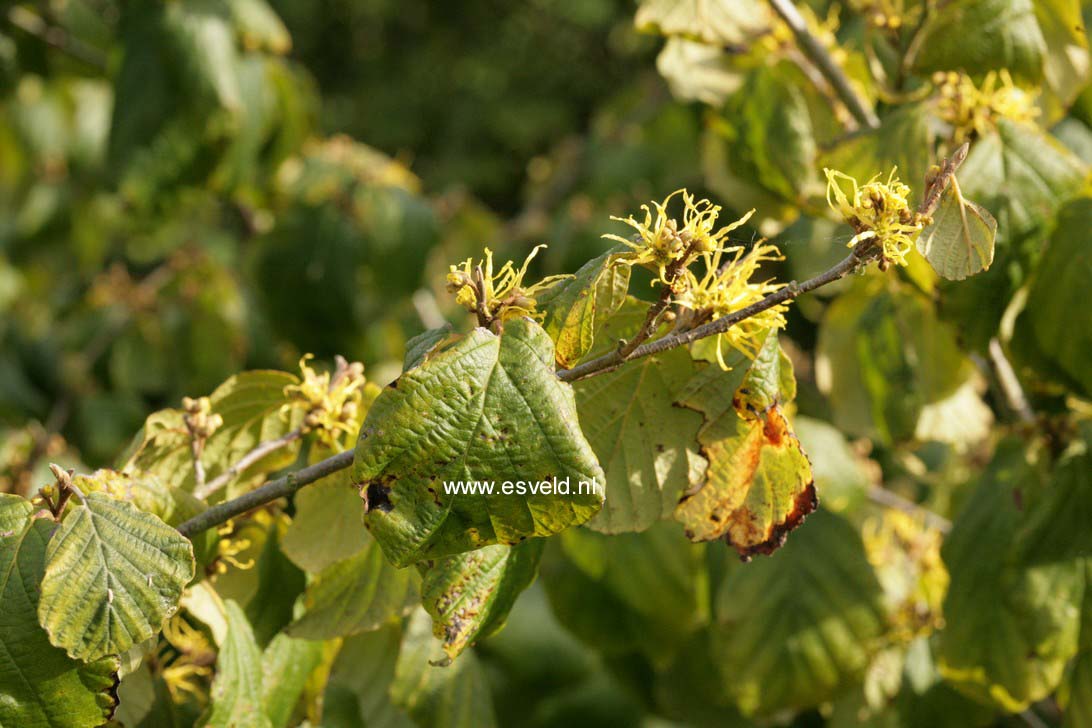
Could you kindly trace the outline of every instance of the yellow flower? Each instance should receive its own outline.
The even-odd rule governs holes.
[[[191,626],[181,615],[175,615],[163,625],[163,639],[157,651],[157,657],[160,664],[165,666],[162,672],[162,677],[174,701],[181,702],[187,694],[202,703],[206,702],[205,687],[207,680],[212,674],[211,664],[215,661],[216,651],[202,632]]]
[[[655,212],[647,205],[642,205],[645,220],[639,221],[632,216],[625,218],[612,217],[613,220],[625,223],[637,231],[636,240],[608,233],[602,237],[625,244],[631,251],[617,258],[621,263],[646,266],[659,274],[653,282],[671,285],[674,280],[669,280],[668,267],[675,263],[679,269],[700,254],[708,254],[720,249],[729,233],[744,224],[754,214],[752,210],[736,221],[715,231],[716,223],[722,208],[705,199],[695,201],[695,197],[683,188],[672,193],[661,202],[651,202]],[[667,208],[672,198],[681,194],[684,205],[682,226],[668,214]]]
[[[317,431],[320,440],[331,447],[337,447],[337,440],[344,432],[354,436],[359,429],[363,413],[366,382],[363,372],[363,365],[358,362],[349,363],[341,357],[336,357],[336,371],[319,373],[307,364],[314,356],[306,353],[299,362],[302,376],[301,383],[285,387],[284,393],[289,402],[281,410],[285,414],[302,401],[307,409],[302,426],[304,432]]]
[[[1001,118],[1022,122],[1032,122],[1040,114],[1033,95],[1015,85],[1008,70],[988,72],[979,87],[965,74],[953,72],[935,74],[933,81],[939,87],[936,104],[938,116],[953,127],[953,140],[957,145],[973,136],[979,136],[994,128]]]
[[[707,273],[700,279],[689,269],[684,272],[685,284],[683,292],[676,296],[675,302],[695,312],[696,318],[715,320],[758,302],[768,295],[780,289],[782,285],[771,281],[755,282],[750,281],[763,262],[784,260],[776,246],[760,242],[747,252],[740,246],[718,250],[703,255]],[[784,313],[788,303],[781,303],[741,321],[716,337],[717,360],[722,368],[729,369],[723,357],[723,347],[725,343],[752,359],[756,356],[768,331],[785,327]],[[722,261],[724,255],[732,255],[728,260]]]
[[[925,222],[919,214],[911,210],[909,203],[910,188],[901,182],[896,175],[897,168],[892,170],[886,182],[880,182],[878,174],[862,186],[852,177],[836,170],[824,169],[828,181],[827,200],[831,208],[841,216],[857,232],[846,246],[852,247],[863,241],[874,240],[882,247],[884,258],[899,265],[906,265],[905,255],[909,253]]]
[[[485,317],[488,321],[479,321],[484,325],[497,321],[502,322],[511,318],[523,316],[541,320],[544,314],[536,310],[537,303],[535,296],[558,281],[572,276],[564,275],[551,276],[527,287],[523,281],[530,263],[545,245],[538,245],[532,250],[518,270],[511,261],[506,262],[498,271],[494,272],[493,253],[489,248],[484,249],[485,258],[476,264],[471,257],[459,265],[450,265],[447,277],[447,289],[455,295],[456,303],[471,312]]]

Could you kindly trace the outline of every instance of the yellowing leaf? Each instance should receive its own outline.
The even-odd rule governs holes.
[[[555,340],[555,353],[558,365],[570,368],[592,349],[598,323],[611,316],[624,302],[628,288],[631,268],[625,265],[613,265],[614,251],[609,251],[585,263],[572,278],[563,279],[538,296],[538,309],[546,313],[542,328]]]
[[[785,419],[780,405],[795,396],[795,380],[790,362],[780,349],[776,335],[769,335],[755,360],[745,370],[742,363],[726,373],[711,366],[694,377],[681,394],[679,403],[704,413],[706,421],[698,435],[701,451],[709,463],[704,479],[680,500],[674,517],[684,525],[688,537],[697,542],[725,538],[745,560],[757,553],[771,554],[818,504],[810,463]]]
[[[502,627],[517,597],[534,580],[544,543],[541,539],[513,546],[496,545],[438,560],[423,574],[420,602],[433,618],[433,633],[443,641],[444,652],[453,660],[478,638],[485,637]]]
[[[952,185],[945,191],[934,217],[934,222],[922,232],[917,241],[918,249],[941,276],[953,280],[960,280],[989,268],[994,256],[994,245],[997,229],[997,222],[989,212],[975,203],[962,197],[957,185]]]
[[[202,456],[207,480],[212,480],[223,473],[259,443],[279,438],[300,425],[304,412],[299,406],[284,414],[281,410],[288,401],[284,394],[285,386],[299,384],[299,378],[290,373],[270,370],[257,370],[240,373],[227,379],[210,395],[211,413],[222,416],[224,422],[207,441]],[[134,440],[125,459],[124,472],[138,475],[145,473],[157,476],[165,485],[192,490],[194,481],[190,437],[183,422],[181,410],[167,409],[151,414]],[[291,464],[295,459],[298,445],[290,445],[274,451],[234,478],[232,482],[244,482],[258,474],[272,471]]]
[[[134,505],[97,493],[90,493],[67,516],[48,544],[38,615],[53,644],[66,650],[71,657],[85,661],[120,653],[158,633],[166,619],[175,612],[184,587],[194,576],[195,564],[191,542],[155,516],[138,510]]]
[[[700,436],[709,465],[704,482],[696,492],[682,498],[674,515],[684,526],[688,537],[698,542],[724,538],[746,559],[757,553],[770,554],[782,545],[788,533],[799,525],[818,505],[809,462],[778,407],[773,405],[763,419],[745,420],[732,413],[726,416],[727,421]]]

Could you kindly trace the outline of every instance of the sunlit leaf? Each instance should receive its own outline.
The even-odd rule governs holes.
[[[300,382],[296,375],[272,370],[243,372],[228,379],[209,396],[212,414],[218,414],[225,420],[206,442],[202,456],[207,481],[215,478],[226,471],[259,443],[279,438],[299,426],[304,412],[298,407],[281,412],[287,401],[283,388]],[[181,410],[167,409],[151,414],[130,446],[122,471],[137,476],[144,473],[156,476],[166,485],[192,491],[194,476],[189,434],[183,422]],[[290,445],[271,453],[234,478],[233,482],[246,481],[256,474],[268,472],[290,464],[295,460],[297,448]]]
[[[192,544],[155,516],[138,510],[134,505],[99,493],[90,493],[67,515],[48,545],[38,616],[54,645],[64,648],[73,658],[88,661],[123,652],[159,632],[165,620],[176,612],[183,588],[193,578],[195,567]]]
[[[989,212],[975,203],[962,197],[954,187],[949,187],[943,195],[939,207],[933,216],[934,223],[922,231],[916,246],[939,274],[947,279],[960,280],[988,268],[993,261],[994,243],[998,224]]]
[[[49,519],[30,520],[34,509],[28,501],[10,494],[0,494],[0,725],[33,728],[49,728],[74,725],[100,725],[111,717],[117,704],[118,658],[113,656],[88,663],[78,662],[68,657],[63,650],[53,646],[38,622],[39,584],[44,573],[46,548],[54,525]]]
[[[352,479],[367,495],[367,524],[389,560],[400,566],[427,558],[459,553],[494,543],[514,544],[527,537],[551,535],[588,520],[601,506],[602,496],[596,492],[576,494],[580,484],[603,483],[603,474],[579,427],[571,387],[555,378],[553,344],[541,328],[524,318],[507,322],[502,336],[480,328],[406,374],[382,392],[369,411],[357,445]],[[504,495],[499,490],[504,481],[549,482],[569,480],[570,494],[519,492]],[[446,493],[444,481],[492,480],[499,489],[494,495]]]
[[[680,398],[680,403],[705,414],[705,423],[697,436],[709,465],[702,480],[681,498],[674,517],[684,525],[687,537],[698,542],[723,538],[745,558],[760,553],[771,554],[818,504],[810,464],[780,407],[796,393],[790,364],[783,357],[775,335],[770,335],[755,361],[741,375],[721,372],[719,378],[698,375]],[[710,396],[710,384],[716,393]]]
[[[695,370],[686,350],[678,349],[632,362],[614,371],[578,383],[574,386],[581,426],[605,471],[605,503],[602,511],[590,521],[589,527],[608,533],[644,530],[656,521],[669,516],[683,491],[703,473],[705,462],[697,451],[696,435],[702,419],[697,413],[675,406],[673,392]],[[602,350],[609,350],[619,338],[629,337],[644,320],[647,304],[632,301],[607,322],[600,333]]]
[[[571,367],[591,350],[598,326],[621,306],[626,298],[631,270],[629,266],[614,264],[614,251],[609,251],[585,263],[572,278],[563,279],[538,296],[538,308],[546,314],[542,326],[555,342],[555,355],[559,366]]]

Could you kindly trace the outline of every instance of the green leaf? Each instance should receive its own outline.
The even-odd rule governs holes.
[[[930,156],[934,135],[929,126],[930,119],[923,104],[908,104],[897,107],[883,117],[880,128],[862,131],[844,137],[820,157],[819,166],[837,169],[864,182],[879,173],[885,179],[891,169],[897,167],[899,177],[914,190],[920,190],[931,162]]]
[[[211,690],[209,711],[201,723],[204,728],[273,728],[273,724],[263,709],[263,665],[262,656],[245,615],[237,603],[228,599],[224,604],[227,621],[226,635],[217,656],[216,673]]]
[[[187,539],[153,515],[138,510],[134,505],[99,493],[90,493],[67,515],[48,545],[38,616],[54,645],[64,648],[72,658],[88,661],[125,651],[158,633],[166,619],[176,612],[183,589],[194,576],[195,566],[192,545]]]
[[[820,328],[816,362],[816,379],[822,391],[829,397],[835,426],[851,435],[872,437],[886,443],[907,439],[915,434],[924,406],[945,399],[955,393],[972,372],[972,365],[959,348],[953,328],[937,319],[932,302],[905,286],[897,286],[882,276],[869,276],[858,280],[826,309]]]
[[[1063,728],[1078,728],[1092,723],[1092,560],[1085,559],[1085,592],[1081,614],[1079,652],[1067,669],[1066,676],[1058,691],[1058,702],[1063,707],[1065,716]]]
[[[281,547],[290,560],[307,573],[316,574],[337,562],[358,554],[368,545],[369,539],[361,514],[362,506],[359,492],[350,484],[348,471],[339,471],[300,490],[294,497],[295,513],[281,543]]]
[[[660,522],[643,532],[608,536],[585,529],[572,529],[561,536],[561,554],[548,554],[542,565],[542,579],[554,613],[563,626],[584,642],[609,655],[643,652],[656,661],[668,658],[702,625],[708,622],[708,581],[702,560],[702,549],[680,537],[679,527],[671,522]]]
[[[436,667],[447,658],[438,641],[433,638],[430,618],[424,610],[418,609],[408,619],[390,691],[393,702],[407,711],[419,725],[426,725],[436,728],[491,728],[497,724],[484,671],[473,653],[468,653],[448,667]]]
[[[311,675],[320,664],[324,654],[324,646],[322,642],[294,639],[282,633],[277,635],[264,650],[261,658],[262,692],[261,704],[272,728],[287,728],[290,724],[296,706]]]
[[[421,603],[433,619],[433,633],[442,640],[445,653],[453,660],[479,638],[486,637],[501,629],[518,595],[529,586],[535,577],[544,542],[537,540],[513,546],[495,545],[438,560],[424,571],[421,587]]]
[[[178,63],[184,85],[199,98],[213,99],[223,108],[235,111],[241,108],[241,96],[237,71],[239,59],[230,22],[230,12],[226,4],[217,0],[199,0],[195,2],[165,5],[163,20],[167,48],[174,62]]]
[[[270,6],[263,0],[226,0],[235,26],[241,38],[243,47],[249,50],[262,49],[279,54],[287,53],[291,48],[291,36],[281,20]]]
[[[1088,73],[1090,66],[1088,37],[1085,30],[1080,0],[1040,0],[1034,3],[1037,19],[1044,38],[1047,50],[1043,68],[1045,88],[1049,90],[1045,100],[1047,122],[1052,122],[1062,115],[1088,83]]]
[[[409,339],[406,344],[406,352],[404,356],[403,371],[407,371],[421,364],[435,348],[441,345],[452,336],[452,328],[449,323],[441,327],[425,331]]]
[[[609,318],[625,301],[629,283],[631,267],[615,264],[616,251],[611,250],[589,261],[580,268],[572,278],[563,279],[538,296],[538,308],[545,313],[543,328],[554,341],[557,364],[562,367],[572,367],[591,350],[599,323]]]
[[[284,394],[285,387],[300,382],[295,375],[280,371],[256,370],[232,376],[210,395],[211,412],[223,417],[223,425],[207,440],[202,456],[207,481],[216,478],[260,443],[279,438],[299,426],[304,412],[297,406],[282,414],[282,407],[288,402]],[[151,414],[130,446],[122,471],[137,476],[149,474],[156,476],[167,486],[192,490],[194,481],[190,437],[183,422],[181,410],[167,409]],[[290,445],[272,452],[233,479],[232,483],[247,483],[259,475],[290,465],[296,458],[299,445]]]
[[[1075,561],[1021,559],[1014,534],[1022,529],[1026,518],[1019,505],[1041,492],[1040,477],[1023,443],[1012,440],[1003,442],[967,504],[958,516],[941,550],[951,581],[944,603],[945,627],[939,638],[939,667],[946,680],[974,697],[1015,713],[1050,694],[1059,685],[1067,661],[1076,653],[1079,612],[1077,608],[1084,586],[1084,565]]]
[[[774,556],[731,571],[721,586],[717,597],[714,657],[725,685],[745,713],[769,714],[782,710],[808,708],[829,700],[861,677],[884,631],[886,619],[881,606],[881,588],[866,557],[860,537],[846,520],[821,509]]]
[[[581,425],[605,472],[605,505],[589,523],[589,528],[608,533],[644,530],[657,521],[670,516],[682,492],[704,473],[705,461],[697,452],[696,436],[701,424],[701,415],[674,405],[673,393],[679,384],[688,380],[694,368],[688,353],[680,348],[632,362],[615,371],[577,383],[574,388]],[[613,330],[608,326],[604,331],[605,336]]]
[[[810,461],[818,495],[825,507],[837,512],[848,510],[862,503],[866,497],[868,488],[880,474],[878,468],[874,463],[869,467],[868,460],[854,452],[844,436],[838,429],[823,421],[803,416],[798,416],[793,420],[794,430]]]
[[[751,73],[741,90],[729,98],[722,113],[712,128],[726,143],[727,166],[734,177],[756,183],[764,190],[788,202],[799,202],[817,182],[816,167],[817,146],[806,98],[787,67],[763,65]]]
[[[954,184],[944,192],[939,207],[933,216],[933,223],[922,232],[917,241],[917,248],[926,258],[939,275],[950,280],[960,280],[989,268],[993,260],[995,238],[997,231],[997,222],[989,212],[975,203],[962,197]]]
[[[376,399],[362,428],[353,468],[353,481],[365,489],[368,504],[367,525],[390,561],[399,566],[497,543],[514,544],[528,537],[551,535],[584,522],[599,510],[603,497],[597,492],[560,497],[555,493],[493,495],[445,493],[444,481],[489,480],[499,488],[506,481],[568,480],[572,492],[582,484],[603,483],[603,474],[578,425],[572,389],[555,377],[553,344],[542,328],[524,318],[507,322],[502,336],[480,328],[401,377]]]
[[[1035,126],[1001,119],[996,133],[987,134],[976,141],[960,170],[961,187],[965,197],[976,200],[981,206],[993,212],[997,220],[1000,237],[1006,242],[1017,240],[1048,222],[1064,202],[1081,192],[1088,175],[1087,166],[1051,136]]]
[[[920,49],[915,57],[914,71],[922,74],[960,69],[975,75],[998,69],[1007,69],[1016,77],[1033,83],[1042,80],[1046,42],[1037,21],[1033,0],[955,0],[941,6],[931,17],[926,26]]]
[[[257,572],[257,589],[245,605],[245,612],[259,646],[266,647],[275,636],[294,619],[294,604],[305,589],[306,575],[289,560],[282,550],[282,545],[285,517],[281,516],[271,520],[253,571]]]
[[[1032,281],[1026,305],[1016,322],[1013,345],[1022,358],[1033,364],[1044,362],[1048,365],[1042,373],[1052,379],[1057,379],[1088,396],[1092,396],[1092,360],[1088,354],[1092,349],[1092,308],[1087,305],[1087,296],[1092,284],[1092,252],[1088,244],[1088,230],[1092,220],[1092,199],[1082,198],[1064,207],[1058,215],[1056,227]]]
[[[358,726],[369,728],[411,728],[414,724],[404,712],[392,702],[389,689],[393,680],[402,636],[401,624],[392,623],[379,630],[354,636],[344,640],[332,667],[324,698],[323,711],[324,717],[330,716],[335,702],[344,706],[344,722],[336,723],[331,719],[330,725]]]
[[[668,83],[673,97],[681,101],[700,101],[711,106],[721,106],[727,97],[739,90],[745,79],[743,69],[722,48],[680,37],[669,37],[657,58],[657,70]]]
[[[34,508],[29,501],[10,494],[0,494],[0,725],[24,728],[47,728],[76,725],[100,725],[111,718],[117,705],[116,691],[119,665],[118,657],[109,657],[89,663],[74,662],[62,650],[50,644],[49,638],[38,622],[39,585],[44,572],[46,549],[54,524],[46,519],[31,519]]]
[[[417,575],[412,569],[392,567],[384,558],[379,546],[373,541],[369,541],[365,548],[355,555],[336,563],[322,571],[308,587],[303,596],[304,613],[286,629],[289,635],[309,639],[329,639],[379,629],[383,624],[408,612],[418,600]]]

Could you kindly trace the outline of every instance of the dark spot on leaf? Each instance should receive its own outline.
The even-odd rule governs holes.
[[[759,554],[770,555],[783,545],[789,533],[800,525],[808,515],[816,509],[819,502],[813,480],[795,497],[792,508],[783,522],[771,525],[769,537],[761,543],[748,547],[735,546],[743,561],[749,561],[752,555]]]
[[[393,505],[389,497],[390,487],[382,483],[374,482],[368,484],[365,495],[365,511],[369,512],[373,510],[378,510],[384,513],[388,513],[393,510]]]

